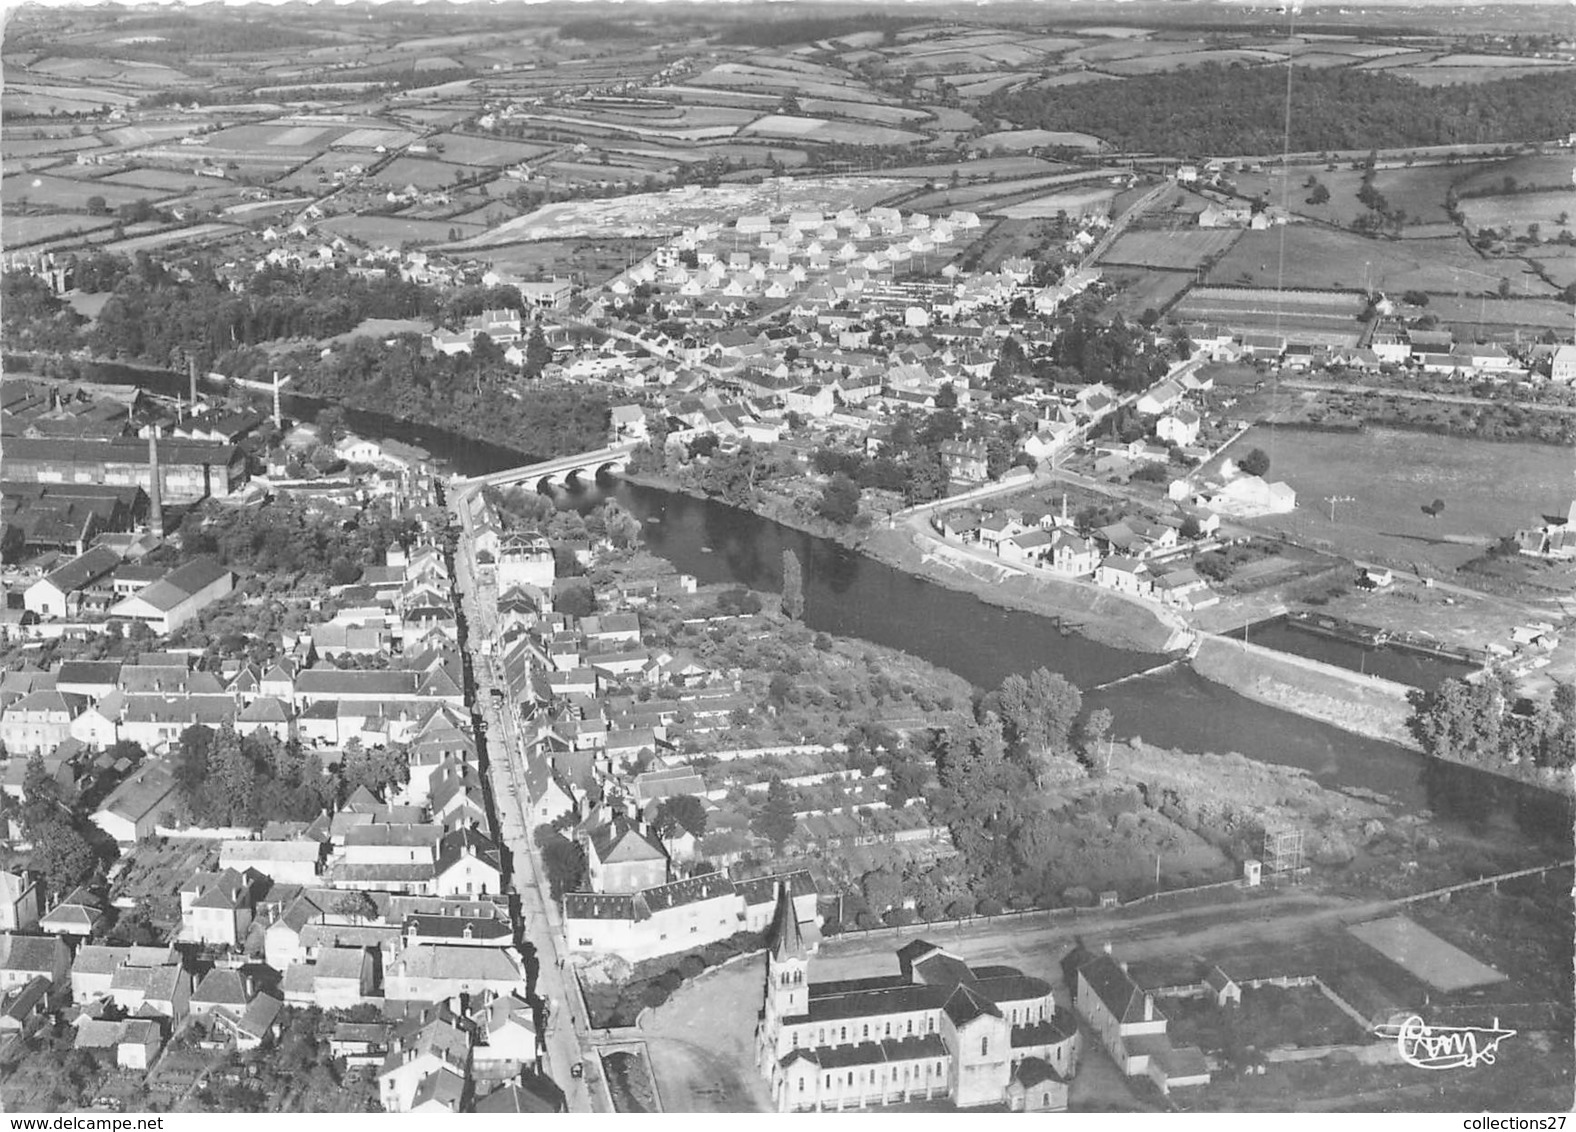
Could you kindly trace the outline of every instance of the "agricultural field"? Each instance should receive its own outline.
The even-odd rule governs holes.
[[[1116,288],[1116,293],[1110,304],[1111,309],[1125,318],[1135,319],[1151,308],[1162,312],[1191,286],[1194,280],[1191,273],[1170,271],[1107,268],[1103,270],[1102,282]]]
[[[1322,164],[1292,165],[1289,189],[1278,170],[1233,174],[1231,179],[1238,193],[1249,198],[1259,197],[1278,207],[1284,198],[1288,211],[1345,228],[1369,211],[1357,198],[1363,174],[1345,164],[1332,171]],[[1445,200],[1450,186],[1462,177],[1462,167],[1439,164],[1377,170],[1374,184],[1392,208],[1406,212],[1409,226],[1449,223]],[[1330,192],[1329,200],[1321,204],[1308,203],[1312,188],[1306,182],[1311,175]]]
[[[1572,310],[1570,304],[1555,299],[1489,298],[1474,298],[1470,296],[1434,295],[1427,310],[1444,324],[1461,328],[1474,337],[1480,332],[1486,337],[1504,337],[1517,330],[1535,334],[1547,328],[1569,333],[1572,325]]]
[[[531,160],[551,151],[554,147],[510,140],[446,133],[428,139],[429,148],[446,161],[467,165],[490,167],[515,164]]]
[[[142,189],[177,191],[187,191],[210,187],[214,179],[187,172],[153,168],[137,168],[100,177],[95,183],[116,185]]]
[[[1053,147],[1070,148],[1098,151],[1101,145],[1100,139],[1084,133],[1038,129],[1021,129],[1000,131],[979,137],[970,143],[971,147],[982,151],[989,152],[999,149],[1011,151]]]
[[[1218,324],[1240,334],[1277,332],[1290,339],[1345,347],[1356,346],[1363,329],[1362,317],[1367,307],[1366,296],[1360,292],[1277,291],[1266,288],[1225,288],[1194,287],[1173,312],[1178,319]]]
[[[320,228],[370,247],[388,246],[397,248],[405,243],[428,244],[449,241],[451,230],[458,228],[462,239],[475,237],[481,229],[464,226],[452,220],[432,220],[412,219],[395,216],[358,216],[349,214],[329,218],[319,222]]]
[[[1375,289],[1398,293],[1411,288],[1433,293],[1494,290],[1503,271],[1497,273],[1459,236],[1446,239],[1387,241],[1306,225],[1288,225],[1283,228],[1246,232],[1211,271],[1207,280],[1213,284],[1274,287],[1279,283],[1289,289]],[[1281,244],[1284,237],[1284,271],[1281,275]],[[1521,286],[1513,279],[1518,294]]]
[[[31,137],[14,140],[8,137],[4,140],[4,150],[7,160],[26,157],[60,155],[101,147],[103,143],[97,137],[88,135],[79,137]]]
[[[1007,201],[1090,180],[1095,175],[1088,173],[1065,173],[1015,180],[995,180],[980,184],[962,184],[918,196],[904,203],[915,211],[935,212],[962,209],[974,211],[989,211],[993,203]]]
[[[1513,237],[1526,233],[1530,225],[1538,224],[1540,238],[1546,240],[1573,233],[1572,213],[1576,208],[1576,189],[1571,190],[1521,193],[1509,196],[1473,198],[1460,201],[1459,206],[1467,229],[1474,232],[1486,228],[1507,231]]]
[[[1554,445],[1501,442],[1372,427],[1355,434],[1259,426],[1250,430],[1235,446],[1242,452],[1258,446],[1272,458],[1268,479],[1285,481],[1297,492],[1298,506],[1292,514],[1261,519],[1257,523],[1331,542],[1344,553],[1406,565],[1417,561],[1449,573],[1482,553],[1484,547],[1531,521],[1538,513],[1563,511],[1571,497],[1571,450]],[[1339,507],[1337,524],[1332,524],[1322,499],[1343,494],[1355,497]],[[1438,498],[1446,508],[1435,518],[1420,509]]]
[[[410,185],[422,190],[435,190],[453,188],[457,178],[469,178],[477,173],[476,168],[417,157],[401,156],[380,169],[372,183],[400,189]]]
[[[889,146],[913,144],[925,140],[923,135],[909,131],[870,124],[862,124],[788,115],[767,115],[740,129],[739,134],[783,138],[792,140],[854,145]]]
[[[113,226],[115,222],[112,218],[95,218],[73,214],[56,214],[37,216],[20,215],[9,211],[0,216],[0,244],[7,248],[17,248],[30,244],[74,234],[90,232]]]
[[[1457,191],[1462,194],[1502,191],[1507,177],[1516,185],[1555,189],[1567,189],[1571,186],[1576,157],[1567,152],[1558,154],[1528,154],[1512,158],[1474,163],[1470,166],[1457,167],[1461,178],[1456,182]]]
[[[207,223],[141,235],[135,235],[119,241],[106,243],[102,246],[106,251],[126,255],[189,243],[209,241],[232,235],[243,230],[239,225],[220,223]]]
[[[1052,218],[1064,213],[1070,217],[1093,215],[1109,216],[1112,212],[1111,203],[1117,192],[1111,188],[1088,188],[1064,190],[1009,203],[999,201],[989,206],[994,213],[1010,219]]]
[[[1169,231],[1139,230],[1126,232],[1118,238],[1103,258],[1102,262],[1116,265],[1192,271],[1212,257],[1221,255],[1235,243],[1241,232],[1228,229],[1193,229]]]
[[[45,174],[5,176],[0,183],[0,200],[8,210],[22,208],[24,203],[34,207],[45,207],[65,211],[86,211],[88,199],[96,196],[103,197],[109,208],[143,199],[157,201],[169,196],[168,192],[128,186],[72,179]]]

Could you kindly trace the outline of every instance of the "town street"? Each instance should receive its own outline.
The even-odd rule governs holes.
[[[477,742],[488,750],[488,767],[501,836],[511,861],[510,881],[518,895],[524,934],[536,951],[535,995],[547,1005],[546,1033],[547,1053],[546,1073],[565,1091],[570,1112],[613,1111],[604,1087],[588,1088],[590,1079],[602,1080],[600,1063],[585,1052],[590,1048],[588,1020],[582,1014],[579,994],[567,984],[572,977],[558,951],[562,935],[556,904],[552,901],[543,870],[536,859],[528,810],[529,798],[524,784],[523,745],[508,700],[492,695],[497,685],[490,655],[483,655],[482,642],[492,639],[496,607],[490,585],[484,592],[476,568],[468,492],[454,491],[448,500],[461,528],[455,559],[455,583],[469,628],[467,643],[475,682],[476,710],[486,725]],[[571,1077],[570,1066],[584,1062],[584,1078]]]

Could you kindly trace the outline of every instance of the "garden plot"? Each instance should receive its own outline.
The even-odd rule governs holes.
[[[1504,981],[1508,977],[1403,916],[1396,916],[1348,927],[1350,933],[1413,975],[1439,990],[1452,991]]]

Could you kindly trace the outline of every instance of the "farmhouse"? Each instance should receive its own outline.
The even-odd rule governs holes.
[[[1099,1036],[1119,1068],[1127,1076],[1149,1076],[1163,1093],[1175,1087],[1207,1084],[1211,1078],[1202,1052],[1195,1047],[1175,1047],[1166,1034],[1168,1021],[1155,1007],[1154,994],[1146,992],[1128,973],[1126,964],[1112,958],[1108,944],[1102,954],[1091,953],[1079,945],[1062,960],[1063,970],[1077,1010]]]

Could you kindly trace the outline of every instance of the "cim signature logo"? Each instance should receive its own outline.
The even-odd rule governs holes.
[[[1379,1037],[1395,1038],[1400,1056],[1408,1064],[1425,1069],[1453,1069],[1495,1064],[1497,1048],[1502,1041],[1515,1035],[1516,1031],[1500,1028],[1497,1017],[1492,1027],[1457,1027],[1428,1025],[1418,1014],[1377,1026],[1374,1031]]]

